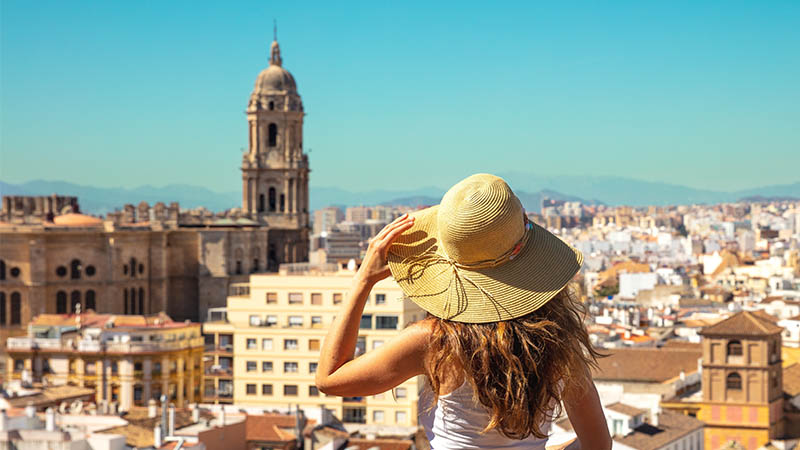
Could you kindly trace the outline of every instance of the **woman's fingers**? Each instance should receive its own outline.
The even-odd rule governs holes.
[[[402,233],[411,228],[414,224],[414,218],[407,221],[402,223],[387,234],[381,242],[381,253],[384,258],[386,257],[389,248],[392,244]]]
[[[388,235],[392,230],[401,225],[410,219],[410,217],[408,214],[404,214],[387,225],[376,235],[374,239],[384,239],[386,235]]]

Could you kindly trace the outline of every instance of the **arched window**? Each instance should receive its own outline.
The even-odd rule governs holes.
[[[136,266],[137,266],[136,261],[136,259],[132,257],[130,260],[130,265],[129,270],[131,277],[131,278],[135,278]]]
[[[283,212],[285,211],[285,194],[282,193],[280,196],[280,211]]]
[[[130,306],[131,304],[130,310],[131,314],[136,314],[136,289],[131,287],[130,292]]]
[[[13,292],[10,297],[10,316],[9,325],[21,325],[21,294],[18,292]]]
[[[68,310],[67,303],[67,293],[64,291],[58,291],[56,297],[56,312],[59,314],[67,314]]]
[[[81,264],[80,260],[75,259],[71,261],[70,266],[70,273],[71,279],[80,279],[81,277]]]
[[[71,313],[76,313],[80,304],[81,304],[81,295],[79,291],[76,290],[71,292],[70,299],[71,309]]]
[[[139,293],[138,291],[139,297],[139,314],[143,314],[145,313],[144,306],[145,297],[144,290],[143,288],[139,288]]]
[[[0,280],[5,280],[6,278],[6,265],[4,261],[5,260],[0,260]]]
[[[274,110],[274,102],[272,101],[270,101],[268,105],[269,109],[270,110]]]
[[[743,354],[742,343],[738,340],[730,340],[727,345],[727,356],[740,356]]]
[[[265,208],[265,198],[264,194],[260,194],[258,200],[258,206],[257,211],[260,212],[264,212]]]
[[[7,318],[6,317],[6,295],[4,292],[0,292],[0,326],[5,326]]]
[[[254,258],[253,260],[253,264],[251,270],[252,273],[258,272],[259,268],[259,258]]]
[[[96,311],[95,293],[96,292],[92,290],[88,290],[85,295],[85,306],[86,310],[90,310]]]
[[[272,212],[276,211],[276,191],[274,187],[270,187],[268,193],[269,191],[269,208],[270,212]]]
[[[268,127],[268,146],[271,147],[275,147],[277,144],[277,139],[278,129],[276,124],[274,123],[270,123]]]
[[[742,381],[741,377],[738,373],[734,372],[728,375],[726,379],[726,385],[727,389],[736,390],[740,390],[742,387]]]

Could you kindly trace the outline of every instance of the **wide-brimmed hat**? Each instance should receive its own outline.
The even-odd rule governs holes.
[[[414,212],[415,221],[412,227],[397,238],[388,253],[388,264],[393,276],[407,297],[434,316],[458,322],[483,323],[512,319],[534,312],[561,291],[579,270],[583,260],[582,254],[548,231],[528,220],[521,203],[504,180],[490,174],[477,174],[464,179],[449,190],[438,205]]]

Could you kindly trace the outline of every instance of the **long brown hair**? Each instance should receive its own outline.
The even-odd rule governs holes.
[[[602,356],[592,347],[583,321],[585,310],[574,288],[568,285],[546,304],[530,314],[511,320],[481,324],[453,322],[431,316],[432,332],[426,363],[429,380],[437,402],[441,385],[456,369],[460,369],[466,380],[472,385],[474,394],[490,415],[490,420],[483,432],[495,429],[510,439],[523,439],[531,435],[541,439],[546,437],[540,426],[560,414],[560,402],[567,388],[572,392],[588,387],[588,368],[596,364],[596,358]]]

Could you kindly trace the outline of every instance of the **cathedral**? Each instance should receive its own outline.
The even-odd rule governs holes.
[[[293,76],[284,68],[277,40],[271,43],[269,65],[258,76],[246,109],[249,133],[249,150],[242,158],[242,206],[217,214],[202,210],[181,210],[177,203],[125,205],[121,210],[99,218],[80,213],[78,198],[65,196],[30,197],[22,196],[3,196],[0,219],[0,353],[4,350],[7,337],[22,334],[34,316],[46,313],[72,313],[90,309],[100,313],[123,314],[153,314],[163,311],[176,320],[204,321],[209,308],[225,306],[227,296],[238,284],[248,282],[250,273],[276,271],[281,263],[307,262],[309,246],[309,168],[307,155],[303,151],[303,105]]]

